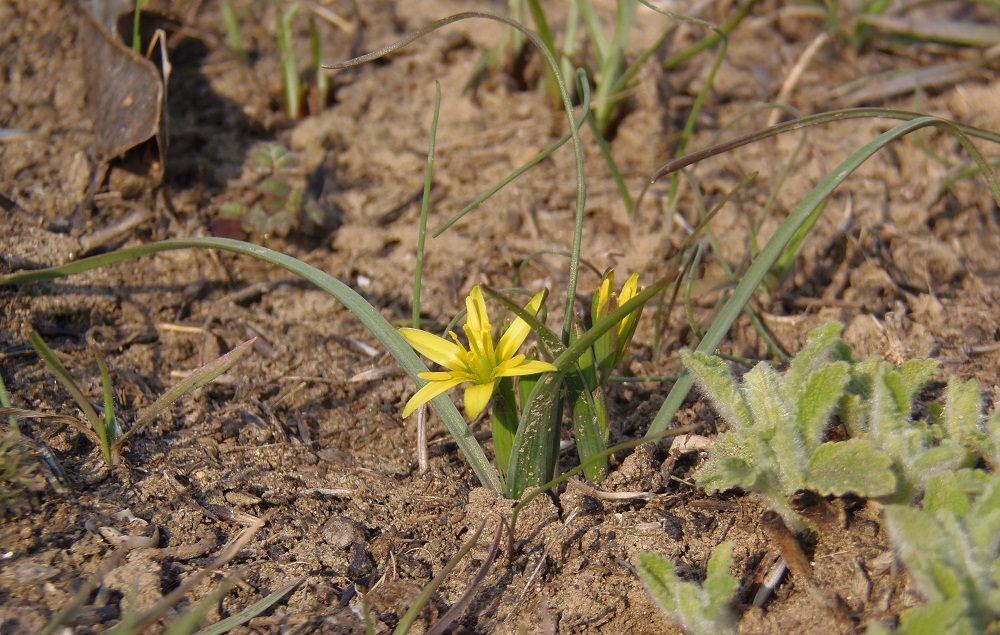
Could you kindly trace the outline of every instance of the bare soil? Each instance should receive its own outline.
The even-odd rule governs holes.
[[[172,408],[129,445],[121,468],[105,468],[99,450],[71,427],[32,421],[23,424],[39,471],[52,479],[24,496],[0,521],[0,633],[28,633],[41,629],[116,549],[100,528],[160,533],[157,547],[130,551],[71,623],[75,633],[100,632],[120,620],[129,602],[150,607],[210,561],[255,517],[265,523],[233,561],[199,585],[156,629],[212,591],[226,574],[241,571],[243,581],[209,612],[211,621],[234,614],[301,576],[291,596],[234,633],[363,633],[359,600],[366,591],[377,633],[392,629],[411,601],[481,524],[509,512],[510,504],[480,488],[441,424],[430,419],[430,470],[418,472],[412,424],[399,416],[414,387],[387,359],[354,344],[376,342],[335,300],[263,263],[227,253],[175,251],[47,283],[0,289],[0,371],[18,407],[71,415],[75,407],[27,345],[29,328],[39,330],[96,401],[100,377],[87,338],[102,341],[126,421],[192,369],[256,335],[255,352],[223,378]],[[307,183],[326,224],[317,231],[251,238],[323,269],[359,290],[391,321],[409,318],[421,191],[436,80],[443,86],[431,226],[435,227],[567,130],[566,118],[541,94],[498,71],[473,94],[460,94],[480,55],[503,35],[500,25],[480,20],[454,24],[376,63],[336,74],[330,104],[294,122],[283,115],[274,3],[235,1],[251,62],[245,66],[229,48],[215,2],[148,3],[166,18],[173,69],[168,100],[170,146],[160,187],[111,178],[83,208],[93,172],[94,122],[87,113],[80,7],[67,0],[8,0],[0,4],[0,126],[21,133],[0,141],[0,192],[14,203],[2,211],[0,266],[5,272],[66,262],[83,255],[166,238],[209,235],[222,203],[250,190],[246,156],[258,143],[279,141],[299,156],[295,184]],[[650,633],[679,632],[645,594],[632,568],[640,551],[659,551],[697,581],[715,545],[734,540],[741,633],[860,633],[872,622],[891,622],[920,599],[892,557],[875,502],[820,500],[803,510],[821,532],[806,544],[822,593],[845,601],[840,617],[791,575],[761,608],[751,608],[755,577],[774,551],[760,526],[761,502],[740,493],[708,497],[688,479],[701,460],[696,453],[675,460],[662,448],[641,448],[618,457],[603,491],[652,493],[647,499],[606,500],[571,485],[534,502],[518,531],[514,558],[499,557],[457,628],[458,632]],[[977,379],[991,400],[998,396],[1000,243],[997,209],[982,179],[965,179],[940,197],[937,189],[969,159],[950,136],[929,131],[894,144],[860,169],[831,197],[793,275],[777,292],[756,297],[754,307],[781,346],[794,353],[812,327],[839,319],[857,356],[937,357],[945,370],[924,398],[934,399],[950,374]],[[426,317],[447,324],[475,283],[564,290],[567,258],[538,251],[570,249],[575,190],[572,153],[567,147],[546,160],[428,245],[422,308]],[[689,148],[765,126],[769,110],[739,118],[774,100],[796,60],[826,26],[775,1],[764,0],[734,34]],[[583,255],[598,270],[638,271],[646,282],[666,274],[686,231],[666,210],[667,181],[655,185],[635,218],[629,218],[592,137],[585,133],[588,196]],[[706,52],[670,74],[645,66],[610,148],[633,194],[673,155],[687,114],[713,60]],[[682,186],[678,217],[696,225],[699,199],[710,208],[750,171],[761,172],[713,221],[712,229],[731,265],[746,256],[747,234],[800,140],[796,133],[759,143],[697,165]],[[787,101],[804,114],[832,109],[847,83],[890,70],[910,71],[974,56],[964,49],[880,41],[858,50],[833,40],[823,46]],[[328,63],[368,52],[459,10],[504,11],[503,1],[322,2],[355,27],[351,34],[317,18]],[[847,156],[893,124],[882,120],[854,120],[812,128],[760,231],[760,245],[813,186]],[[996,130],[1000,81],[980,69],[921,95],[920,111]],[[625,374],[639,377],[676,374],[678,351],[692,342],[687,317],[680,307],[664,317],[663,339],[657,349],[651,308],[644,316]],[[621,383],[611,398],[614,441],[642,436],[669,390],[669,383]],[[481,545],[447,578],[418,626],[425,629],[463,594],[487,553]],[[740,357],[767,358],[767,348],[748,321],[740,319],[721,351]],[[705,320],[716,303],[723,269],[710,258],[694,297],[693,314]],[[668,22],[643,8],[632,44],[637,54]],[[716,429],[715,414],[694,394],[677,419]],[[956,2],[925,9],[932,19],[982,19],[989,15]],[[656,56],[660,60],[702,37],[693,27],[683,27]],[[295,47],[303,69],[310,45],[306,19],[298,19]],[[143,221],[95,244],[91,237],[138,214]],[[722,1],[699,16],[721,24],[736,6]],[[863,103],[912,108],[912,94]],[[377,381],[351,381],[360,372],[385,368]],[[587,268],[580,289],[591,293],[599,278]],[[532,84],[540,71],[534,56],[524,73]]]

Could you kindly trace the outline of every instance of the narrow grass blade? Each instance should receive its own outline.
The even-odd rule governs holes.
[[[103,426],[102,421],[71,375],[54,353],[36,332],[32,331],[29,335],[30,342],[46,365],[77,403],[91,427],[74,426],[105,451],[105,457],[109,456],[110,449],[107,441],[101,433]]]
[[[115,444],[117,427],[115,417],[113,387],[107,366],[102,356],[95,349],[95,355],[100,372],[104,403],[104,422],[97,432],[102,439],[102,451],[106,449],[105,460],[111,464],[113,460],[111,449]]]
[[[249,256],[282,268],[315,285],[338,300],[361,321],[366,328],[377,338],[413,380],[421,387],[425,382],[416,376],[428,370],[417,355],[387,320],[357,292],[330,275],[292,257],[257,245],[225,238],[190,238],[163,241],[82,259],[67,265],[40,270],[0,276],[0,285],[21,284],[33,281],[47,280],[70,275],[112,264],[134,260],[142,256],[165,251],[193,248],[218,249]],[[480,482],[492,491],[501,492],[502,488],[498,477],[462,416],[447,396],[441,395],[430,402],[465,455]]]
[[[282,81],[286,105],[287,114],[292,119],[297,119],[301,114],[301,86],[294,53],[292,49],[292,22],[299,8],[297,3],[293,3],[283,12],[277,12],[277,40],[282,73]]]
[[[888,144],[910,133],[928,126],[940,127],[958,136],[964,130],[945,121],[932,117],[918,117],[880,135],[850,156],[816,186],[790,214],[748,269],[743,278],[697,348],[701,352],[711,354],[720,343],[737,317],[774,264],[785,250],[790,240],[811,215],[850,174],[873,155]],[[693,380],[687,372],[675,384],[648,430],[651,434],[665,431],[691,388]],[[959,140],[968,148],[968,139],[960,135]],[[1000,189],[994,188],[996,195],[1000,199]],[[988,173],[995,185],[995,175]]]
[[[431,597],[447,576],[478,542],[482,532],[485,528],[486,520],[484,520],[478,529],[470,539],[446,564],[439,574],[434,577],[423,589],[419,595],[401,619],[393,633],[397,635],[403,635],[408,632],[416,618],[430,600]]]
[[[197,630],[206,614],[229,593],[238,581],[235,576],[231,576],[224,580],[206,597],[199,602],[191,609],[172,621],[168,627],[163,631],[163,635],[189,635]]]
[[[283,599],[302,583],[306,576],[301,576],[285,586],[273,592],[261,600],[224,620],[198,631],[195,635],[221,635],[236,627],[245,623],[269,609],[275,604]]]
[[[197,369],[162,395],[151,405],[140,413],[130,430],[124,434],[115,444],[116,448],[139,432],[147,425],[161,412],[174,402],[186,395],[211,382],[224,373],[249,352],[257,338],[253,338],[217,359]]]

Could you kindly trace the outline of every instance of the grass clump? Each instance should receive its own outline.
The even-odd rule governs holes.
[[[99,415],[74,378],[37,332],[31,332],[30,337],[31,344],[50,371],[70,394],[84,415],[83,421],[74,417],[61,418],[86,436],[100,448],[107,464],[113,466],[121,463],[121,447],[171,404],[184,396],[209,383],[224,373],[250,350],[255,340],[250,340],[217,359],[194,371],[187,377],[172,387],[147,408],[141,412],[128,430],[123,433],[119,420],[116,416],[110,372],[103,358],[95,352],[100,373],[103,396],[103,412]],[[10,414],[24,418],[38,417],[46,418],[44,413],[5,408]]]

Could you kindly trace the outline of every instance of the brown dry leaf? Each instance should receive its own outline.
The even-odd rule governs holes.
[[[113,161],[127,171],[140,177],[139,188],[156,186],[162,181],[166,151],[165,80],[154,64],[126,46],[102,26],[93,15],[86,11],[86,18],[81,26],[80,37],[87,54],[85,69],[87,89],[87,105],[94,123],[95,140],[92,149],[95,158],[101,167],[92,188],[102,179],[103,171]],[[164,56],[164,68],[168,75],[169,66]]]

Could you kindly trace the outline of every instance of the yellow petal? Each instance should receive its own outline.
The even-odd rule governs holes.
[[[633,273],[623,286],[622,291],[619,295],[619,306],[627,302],[637,294],[638,288],[638,273]]]
[[[518,316],[502,336],[496,350],[497,355],[497,359],[500,363],[513,357],[531,331],[531,327],[522,319]],[[532,315],[536,315],[547,292],[543,291],[534,296],[525,308],[525,312]]]
[[[467,328],[477,333],[488,332],[492,330],[486,309],[485,300],[480,287],[475,285],[466,300],[467,312],[466,324]]]
[[[435,397],[467,380],[463,378],[453,378],[446,381],[434,381],[426,384],[422,387],[410,398],[405,406],[401,417],[405,419],[420,406],[427,403]]]
[[[429,381],[448,381],[452,379],[461,379],[464,381],[471,381],[471,377],[466,377],[464,373],[459,373],[452,371],[448,371],[446,372],[423,372],[418,374],[419,378]]]
[[[474,421],[487,406],[493,394],[497,381],[489,383],[474,385],[466,389],[464,397],[465,410],[470,421]]]
[[[547,372],[557,372],[558,368],[551,363],[534,360],[525,360],[516,365],[505,365],[498,367],[495,373],[495,377],[506,377],[530,375]]]
[[[454,366],[462,351],[461,347],[440,337],[418,329],[408,328],[400,328],[399,331],[403,338],[419,353],[437,363],[450,368]]]

